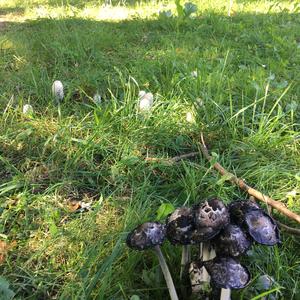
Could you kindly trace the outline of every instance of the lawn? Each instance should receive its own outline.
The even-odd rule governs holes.
[[[1,271],[0,286],[1,299],[14,293],[14,299],[128,299],[169,299],[156,256],[151,251],[139,252],[129,250],[124,242],[129,231],[142,222],[159,218],[157,211],[163,203],[178,207],[184,204],[190,206],[208,197],[218,196],[226,203],[238,198],[247,199],[247,195],[220,176],[201,155],[172,164],[165,161],[170,157],[199,150],[200,132],[204,132],[210,151],[222,165],[257,189],[282,202],[292,211],[300,214],[300,1],[274,1],[236,0],[228,17],[228,0],[193,1],[198,7],[198,11],[187,18],[177,18],[176,6],[172,1],[114,2],[68,0],[1,0],[0,5],[0,264]],[[300,299],[300,239],[282,231],[282,245],[274,247],[255,246],[243,261],[251,270],[252,280],[245,289],[233,293],[233,299],[251,299],[265,292],[270,299]],[[162,248],[176,282],[179,287],[180,249],[165,243]],[[143,113],[138,110],[138,94],[142,90],[154,93],[154,105],[149,112]],[[54,80],[63,81],[66,96],[59,106],[52,98],[51,87]],[[275,280],[270,292],[263,290],[257,283],[259,276],[266,274]],[[294,227],[298,225],[274,211],[277,220]],[[23,114],[24,104],[32,104],[33,114]],[[92,101],[95,93],[101,94],[102,102],[98,106]],[[173,18],[158,12],[170,10]],[[80,210],[86,204],[90,209]]]

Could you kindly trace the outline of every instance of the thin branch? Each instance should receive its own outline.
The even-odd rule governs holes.
[[[246,191],[248,194],[253,196],[257,199],[276,209],[283,214],[292,219],[300,223],[300,216],[297,214],[289,210],[283,203],[276,201],[253,188],[249,186],[241,179],[237,177],[233,174],[229,172],[218,163],[217,162],[213,164],[213,166],[221,175],[225,175],[231,178],[229,180],[239,186],[242,190]],[[201,132],[201,140],[200,149],[204,156],[208,161],[212,161],[214,159],[210,155],[206,146],[203,135]]]
[[[199,155],[199,152],[193,152],[185,154],[184,154],[177,156],[171,158],[172,163],[173,162],[177,162],[183,159],[190,158],[192,158]]]
[[[192,153],[188,153],[177,156],[168,159],[162,158],[148,157],[144,160],[151,162],[163,162],[171,164],[178,162],[181,160],[188,158],[192,158],[198,156],[199,154],[199,152],[190,152]]]
[[[287,225],[280,223],[282,222],[277,221],[276,222],[280,228],[281,229],[287,232],[288,233],[295,235],[300,236],[300,229],[295,228],[287,226]]]

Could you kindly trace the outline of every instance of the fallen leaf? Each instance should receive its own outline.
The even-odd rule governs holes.
[[[80,202],[78,202],[72,201],[74,202],[70,202],[68,206],[70,211],[73,212],[74,212],[81,208]]]
[[[91,206],[92,202],[87,203],[89,202],[79,201],[71,201],[68,206],[70,211],[73,212],[84,212],[89,211],[93,208]]]
[[[9,251],[10,247],[9,244],[8,244],[4,241],[0,241],[0,263],[1,265],[4,261],[8,251]]]

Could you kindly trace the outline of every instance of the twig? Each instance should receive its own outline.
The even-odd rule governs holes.
[[[172,163],[173,162],[177,162],[183,159],[190,158],[194,157],[199,155],[199,152],[193,152],[185,154],[184,154],[177,156],[171,158]]]
[[[229,180],[239,186],[242,190],[246,191],[248,194],[253,196],[257,199],[276,209],[283,214],[292,219],[300,223],[300,216],[297,214],[289,210],[283,203],[276,201],[253,188],[249,186],[241,179],[237,177],[233,174],[229,172],[218,163],[217,162],[213,164],[213,166],[221,175],[225,175],[231,178]],[[201,132],[201,141],[200,148],[204,156],[208,161],[212,161],[213,158],[210,155],[206,146],[203,135]]]
[[[162,158],[148,157],[145,159],[146,161],[155,162],[160,162],[160,161],[172,164],[184,159],[188,158],[192,158],[199,155],[199,152],[193,152],[185,154],[184,154],[167,159]]]
[[[286,225],[281,223],[282,222],[277,221],[276,222],[280,228],[288,233],[295,235],[300,236],[300,229],[290,227]]]

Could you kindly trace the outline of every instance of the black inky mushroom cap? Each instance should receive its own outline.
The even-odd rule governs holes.
[[[247,227],[249,233],[254,240],[259,243],[265,245],[272,246],[276,244],[280,243],[280,236],[278,227],[275,221],[266,213],[262,210],[258,209],[250,209],[245,215],[245,223]]]
[[[183,207],[176,209],[173,213],[168,216],[166,223],[167,237],[171,243],[175,245],[176,244],[187,245],[192,243],[191,238],[193,231],[194,227],[192,209],[187,207]]]
[[[252,238],[257,242],[265,245],[272,246],[280,242],[280,238],[279,231],[278,227],[275,221],[266,213],[261,209],[259,205],[251,201],[233,201],[229,206],[230,217],[233,222],[245,228]]]
[[[251,246],[252,242],[250,237],[244,232],[242,228],[236,225],[230,224],[226,226],[214,240],[215,249],[218,256],[231,256],[236,257],[241,255],[245,253]]]
[[[163,243],[166,235],[166,230],[165,225],[162,224],[158,222],[147,222],[145,223],[140,225],[133,230],[133,231],[128,234],[126,241],[128,247],[132,248],[136,250],[142,250],[154,247]]]
[[[245,217],[244,217],[246,212],[251,209],[261,209],[259,205],[252,201],[246,200],[236,200],[238,201],[234,201],[229,204],[228,209],[230,214],[230,218],[232,222],[238,224],[238,225],[242,225],[244,223],[245,219]]]
[[[250,279],[250,274],[246,267],[242,265],[234,259],[230,257],[216,257],[215,259],[208,261],[200,263],[204,265],[206,269],[209,274],[214,285],[219,288],[240,289],[245,287],[249,283]]]
[[[221,200],[217,199],[218,198],[213,198],[197,205],[193,206],[195,228],[196,228],[193,234],[193,238],[195,242],[204,242],[212,238],[219,233],[222,228],[228,224],[230,219],[229,217],[229,213],[226,207]]]

